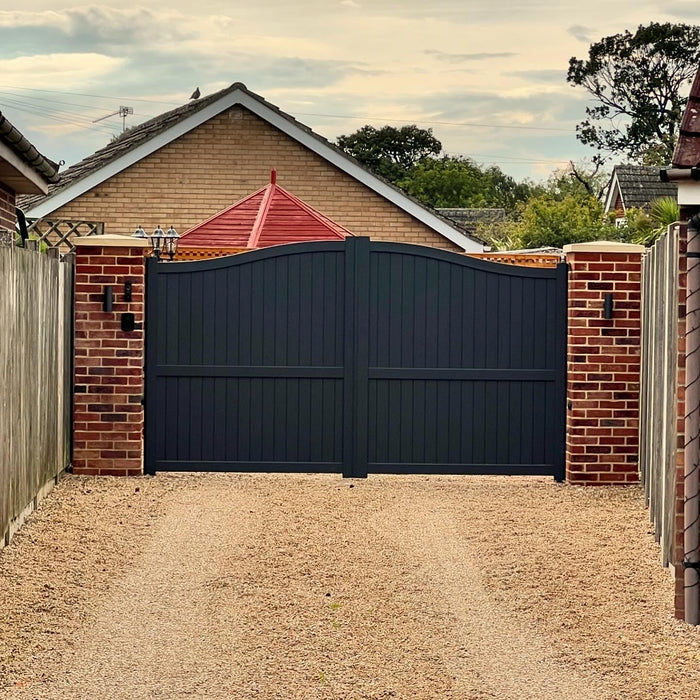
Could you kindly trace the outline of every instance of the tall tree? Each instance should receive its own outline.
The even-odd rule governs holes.
[[[581,197],[591,196],[598,199],[602,198],[610,179],[610,173],[601,169],[602,163],[594,158],[594,163],[590,164],[586,162],[580,163],[569,162],[569,167],[554,170],[546,182],[546,191],[554,197],[560,199],[569,194]]]
[[[606,152],[624,155],[632,160],[649,164],[670,164],[680,121],[687,98],[685,92],[700,64],[700,27],[695,25],[651,23],[639,26],[634,34],[628,31],[603,38],[590,46],[587,60],[570,58],[567,80],[571,84],[584,87],[598,104],[586,108],[587,119],[577,125],[577,136],[580,141]]]
[[[442,148],[441,142],[433,136],[432,129],[422,129],[414,125],[406,125],[399,128],[387,126],[378,129],[370,125],[366,125],[351,134],[338,136],[336,143],[339,147],[354,157],[367,168],[393,182],[404,176],[407,170],[427,157],[438,155]]]
[[[527,182],[519,183],[495,166],[483,169],[469,158],[446,156],[440,158],[426,158],[411,168],[397,184],[409,194],[432,207],[462,207],[514,209],[517,203],[526,201],[533,192],[533,186]]]
[[[617,240],[623,236],[632,237],[627,229],[618,229],[607,219],[598,193],[608,176],[585,164],[575,165],[571,163],[569,168],[554,171],[543,188],[533,188],[531,196],[523,203],[518,203],[506,221],[484,224],[477,228],[477,235],[496,249],[507,249],[552,247],[559,248],[569,243],[576,243],[602,239]]]

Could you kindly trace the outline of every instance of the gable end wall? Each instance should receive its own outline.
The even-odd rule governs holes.
[[[268,183],[271,169],[276,169],[278,181],[283,187],[357,235],[369,236],[376,240],[407,242],[459,251],[457,246],[243,107],[234,106],[72,201],[45,218],[104,221],[106,234],[130,235],[140,224],[150,232],[157,224],[165,228],[173,224],[180,234]]]

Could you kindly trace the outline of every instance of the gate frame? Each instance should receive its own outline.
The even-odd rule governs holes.
[[[341,472],[344,478],[366,478],[368,473],[369,345],[361,340],[367,337],[369,329],[369,276],[371,252],[394,252],[442,261],[482,271],[511,276],[556,279],[557,293],[555,336],[555,355],[559,360],[554,370],[555,394],[560,408],[557,412],[552,451],[557,456],[551,471],[518,470],[518,474],[552,475],[557,481],[563,481],[565,476],[567,297],[567,265],[563,262],[554,269],[506,266],[424,246],[387,242],[372,242],[366,237],[348,237],[345,241],[296,243],[253,251],[248,253],[201,261],[174,263],[149,258],[146,262],[146,294],[145,327],[154,330],[160,305],[157,293],[157,274],[195,269],[202,272],[255,262],[296,252],[343,251],[345,272],[345,318],[346,340],[343,373],[343,459]],[[144,471],[148,474],[156,474],[156,442],[149,438],[159,427],[157,416],[148,410],[148,397],[153,396],[157,380],[157,340],[152,332],[145,337],[145,424]],[[390,467],[375,471],[383,473],[456,473],[436,468],[427,470],[410,466],[395,470]],[[250,469],[263,468],[270,471],[290,471],[272,461],[265,466],[251,463]],[[314,463],[303,466],[303,471],[336,471]],[[513,470],[505,464],[502,468],[488,469],[488,474],[513,474]]]

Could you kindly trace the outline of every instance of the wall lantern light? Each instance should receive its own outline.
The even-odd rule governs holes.
[[[180,236],[172,225],[165,233],[160,226],[157,226],[152,235],[148,236],[143,228],[140,225],[132,235],[133,238],[150,240],[153,253],[157,260],[160,260],[162,256],[167,255],[172,262],[177,251]]]

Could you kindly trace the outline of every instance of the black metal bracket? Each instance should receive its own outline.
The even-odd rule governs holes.
[[[689,569],[700,570],[700,562],[691,562],[683,561],[682,565],[684,569]]]
[[[604,309],[603,318],[609,320],[613,318],[613,293],[606,293],[604,296],[603,311]]]
[[[103,311],[108,312],[112,312],[113,308],[113,298],[114,298],[112,286],[105,286],[103,296]]]
[[[131,332],[135,330],[141,330],[143,327],[142,322],[136,322],[134,313],[126,312],[121,314],[121,330],[125,332]]]
[[[685,254],[687,258],[700,258],[700,252],[686,252]]]

